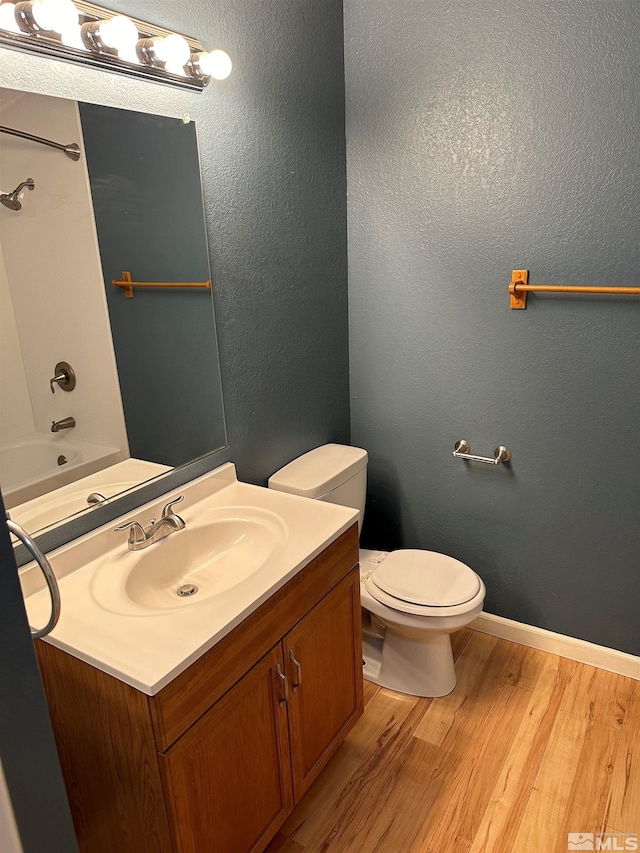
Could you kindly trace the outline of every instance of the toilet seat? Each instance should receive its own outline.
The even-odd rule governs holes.
[[[401,549],[388,555],[365,579],[365,589],[378,602],[401,612],[417,615],[439,617],[461,614],[473,609],[485,597],[484,583],[472,569],[454,558],[436,552],[413,549]]]

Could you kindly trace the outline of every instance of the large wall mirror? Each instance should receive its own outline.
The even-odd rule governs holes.
[[[196,131],[194,122],[4,89],[0,91],[0,340],[0,487],[11,517],[32,533],[40,531],[78,514],[91,513],[123,493],[225,446],[226,438]],[[77,144],[79,155],[24,137],[24,133],[63,145]],[[130,280],[141,285],[129,289],[112,283]]]

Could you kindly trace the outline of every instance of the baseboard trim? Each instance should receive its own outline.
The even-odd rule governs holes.
[[[482,613],[469,625],[473,629],[500,638],[508,640],[638,680],[640,680],[640,657],[571,637],[487,613]]]

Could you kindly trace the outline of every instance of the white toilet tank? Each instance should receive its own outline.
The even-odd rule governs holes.
[[[364,514],[366,491],[368,454],[365,450],[349,446],[334,444],[327,444],[314,449],[294,460],[272,475],[268,482],[270,488],[297,495],[329,502],[359,510],[359,532],[361,527]]]

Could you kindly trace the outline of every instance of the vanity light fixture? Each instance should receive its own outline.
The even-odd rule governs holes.
[[[37,53],[68,61],[75,61],[88,65],[198,91],[202,90],[212,79],[222,80],[229,76],[232,66],[229,56],[222,50],[206,52],[198,41],[151,24],[113,12],[85,0],[0,0],[0,46]]]

